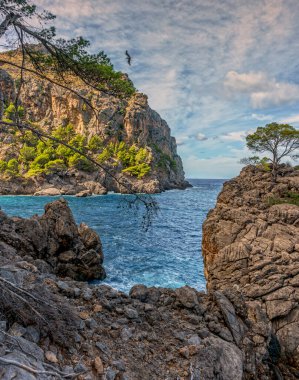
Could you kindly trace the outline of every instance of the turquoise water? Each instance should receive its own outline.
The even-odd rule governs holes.
[[[187,284],[200,290],[205,289],[205,283],[201,253],[202,224],[208,211],[214,207],[217,196],[221,189],[224,180],[200,180],[189,180],[195,187],[184,190],[172,190],[154,196],[159,203],[160,211],[147,233],[141,227],[141,215],[126,206],[126,195],[112,194],[82,198],[66,196],[77,223],[84,222],[97,231],[101,237],[105,257],[104,264],[108,276],[103,282],[123,291],[127,291],[135,284],[140,283],[149,286],[156,286],[176,288]],[[42,214],[44,205],[58,197],[8,196],[0,196],[0,208],[9,215],[28,217],[37,214]]]

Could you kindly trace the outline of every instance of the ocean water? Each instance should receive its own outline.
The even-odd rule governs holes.
[[[154,196],[158,202],[160,210],[147,232],[142,229],[142,217],[141,213],[127,207],[125,200],[128,195],[112,194],[82,198],[66,196],[77,223],[84,222],[97,231],[101,238],[105,257],[104,264],[108,277],[102,282],[120,290],[128,292],[134,284],[144,284],[148,286],[156,286],[173,288],[188,285],[200,290],[205,290],[205,281],[203,271],[203,262],[201,252],[202,224],[208,211],[214,207],[218,195],[225,180],[211,180],[195,179],[190,181],[194,187],[183,190],[172,190]],[[0,208],[11,216],[29,217],[35,214],[42,214],[44,205],[58,197],[10,196],[0,196]]]

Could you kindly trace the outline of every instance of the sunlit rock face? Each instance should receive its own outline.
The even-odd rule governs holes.
[[[166,122],[154,111],[149,107],[146,94],[136,93],[129,99],[120,99],[102,92],[91,90],[72,79],[72,86],[80,96],[84,96],[94,107],[96,111],[91,108],[76,94],[33,75],[27,73],[20,97],[21,103],[25,110],[28,119],[40,126],[43,130],[48,132],[61,125],[71,124],[75,127],[76,133],[85,135],[88,139],[96,134],[103,139],[104,143],[124,141],[129,146],[134,146],[146,148],[152,156],[150,173],[141,179],[122,172],[122,167],[115,165],[110,165],[109,169],[117,179],[124,183],[128,183],[132,190],[141,192],[154,193],[173,188],[184,188],[189,185],[185,180],[182,162],[177,152],[176,142]],[[128,192],[127,186],[122,186],[111,177],[107,176],[103,170],[98,170],[94,173],[66,173],[58,179],[56,177],[28,184],[23,181],[22,186],[17,186],[12,193],[32,193],[43,190],[50,183],[63,194],[69,194],[65,187],[79,186],[75,189],[76,193],[88,189],[84,182],[95,181],[100,184],[108,191]],[[5,108],[15,97],[19,79],[19,72],[4,64],[0,71],[0,114],[2,115]],[[4,153],[8,149],[4,144],[10,144],[5,135],[1,133],[1,149]],[[0,158],[5,153],[0,154]]]
[[[205,264],[205,273],[207,281],[207,287],[209,291],[235,289],[241,293],[249,307],[254,307],[255,312],[251,316],[252,321],[256,321],[256,309],[270,320],[271,332],[275,334],[281,347],[281,361],[299,369],[299,354],[298,349],[299,333],[299,207],[295,204],[290,204],[299,192],[299,171],[286,166],[281,167],[277,183],[273,184],[270,174],[261,172],[255,167],[250,166],[242,170],[239,176],[226,183],[218,198],[217,205],[209,214],[203,226],[203,241],[202,245]],[[262,335],[261,341],[266,337]]]

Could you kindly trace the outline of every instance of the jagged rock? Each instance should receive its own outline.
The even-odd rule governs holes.
[[[95,232],[83,224],[78,228],[74,220],[71,212],[65,200],[60,199],[45,206],[45,213],[40,217],[35,217],[28,220],[20,218],[7,218],[4,213],[0,222],[0,242],[9,246],[17,250],[19,255],[25,256],[29,254],[35,259],[41,258],[49,264],[54,273],[80,280],[103,279],[105,276],[105,272],[102,266],[103,260],[102,246],[99,238]]]
[[[219,195],[215,209],[210,211],[203,227],[203,243],[202,248],[205,264],[205,273],[207,280],[207,286],[210,292],[217,290],[225,291],[235,288],[242,293],[250,310],[248,318],[257,327],[263,327],[255,338],[255,342],[262,341],[261,336],[265,337],[269,341],[271,333],[277,336],[281,349],[281,365],[287,364],[299,369],[299,353],[297,348],[299,340],[299,294],[298,290],[299,256],[299,207],[293,204],[286,203],[271,205],[271,199],[284,197],[288,192],[299,193],[299,171],[282,165],[278,179],[278,183],[273,184],[270,173],[263,173],[251,165],[243,169],[239,176],[225,183],[222,191]],[[257,323],[257,309],[259,317],[263,314],[261,322]],[[256,310],[252,314],[252,305]]]

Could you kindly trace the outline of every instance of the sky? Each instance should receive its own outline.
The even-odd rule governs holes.
[[[148,95],[150,105],[167,121],[178,143],[178,152],[182,158],[186,176],[190,178],[230,178],[238,174],[242,166],[237,162],[243,157],[252,155],[245,146],[245,137],[259,126],[274,122],[286,122],[298,128],[299,124],[299,0],[108,0],[36,0],[37,4],[57,15],[56,26],[59,35],[68,38],[82,35],[91,41],[93,51],[104,50],[111,59],[116,69],[127,72],[138,90]],[[128,66],[125,59],[125,49],[132,55],[132,65]]]

